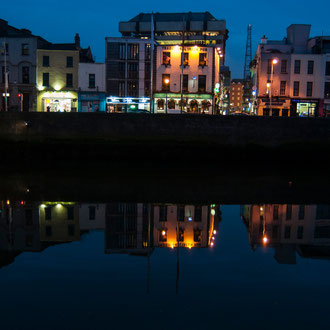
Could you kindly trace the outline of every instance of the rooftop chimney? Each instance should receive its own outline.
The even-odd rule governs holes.
[[[268,38],[264,35],[261,39],[261,44],[267,44],[267,42]]]
[[[75,44],[77,49],[80,49],[80,37],[78,33],[76,33],[74,40],[75,40]]]

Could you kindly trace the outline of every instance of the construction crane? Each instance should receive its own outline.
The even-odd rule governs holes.
[[[247,35],[246,48],[245,59],[244,68],[243,79],[246,80],[250,80],[250,64],[252,60],[252,26],[253,25],[249,24],[247,30]]]

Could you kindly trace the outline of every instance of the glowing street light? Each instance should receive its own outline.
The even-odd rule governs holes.
[[[168,89],[167,85],[168,86],[170,82],[170,79],[169,78],[165,78],[164,81],[164,82],[166,86],[166,115],[168,112],[168,103],[167,99]]]
[[[266,244],[270,241],[269,240],[267,236],[264,236],[263,239],[263,243]]]
[[[278,59],[274,58],[273,60],[272,58],[271,65],[271,73],[270,80],[269,84],[270,82],[269,88],[270,86],[269,98],[270,96],[270,109],[269,107],[270,112],[269,115],[272,116],[272,88],[273,78],[274,64],[275,66],[278,62]]]

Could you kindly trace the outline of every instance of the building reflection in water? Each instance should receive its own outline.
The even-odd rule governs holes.
[[[215,205],[184,205],[162,204],[129,204],[111,203],[106,205],[105,253],[124,253],[140,255],[146,255],[150,252],[148,248],[160,247],[170,248],[181,247],[190,249],[213,246],[218,224],[217,210],[220,208]]]
[[[23,252],[40,252],[52,245],[79,241],[82,235],[92,230],[105,230],[105,253],[125,253],[135,255],[149,256],[155,247],[163,247],[174,248],[178,246],[187,249],[213,246],[220,216],[219,206],[213,205],[189,205],[126,203],[93,204],[55,201],[57,202],[37,202],[11,201],[0,201],[0,268],[13,262],[16,256]]]
[[[296,253],[305,258],[330,259],[330,205],[295,205],[287,204],[283,205],[271,204],[263,204],[261,205],[247,205],[241,206],[241,216],[248,230],[250,244],[253,250],[261,246],[274,248],[275,252],[275,258],[278,263],[287,264],[296,264]]]

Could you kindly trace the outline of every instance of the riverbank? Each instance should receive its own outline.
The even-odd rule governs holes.
[[[134,169],[135,164],[165,162],[170,166],[179,162],[183,168],[195,164],[207,171],[211,163],[217,163],[218,168],[259,168],[296,167],[316,170],[325,170],[329,164],[328,155],[330,148],[330,119],[318,118],[248,117],[228,116],[189,115],[110,114],[85,113],[0,113],[0,128],[1,168],[58,168],[72,166],[77,168],[86,166],[97,169],[100,164],[108,164],[114,162],[129,162]]]

